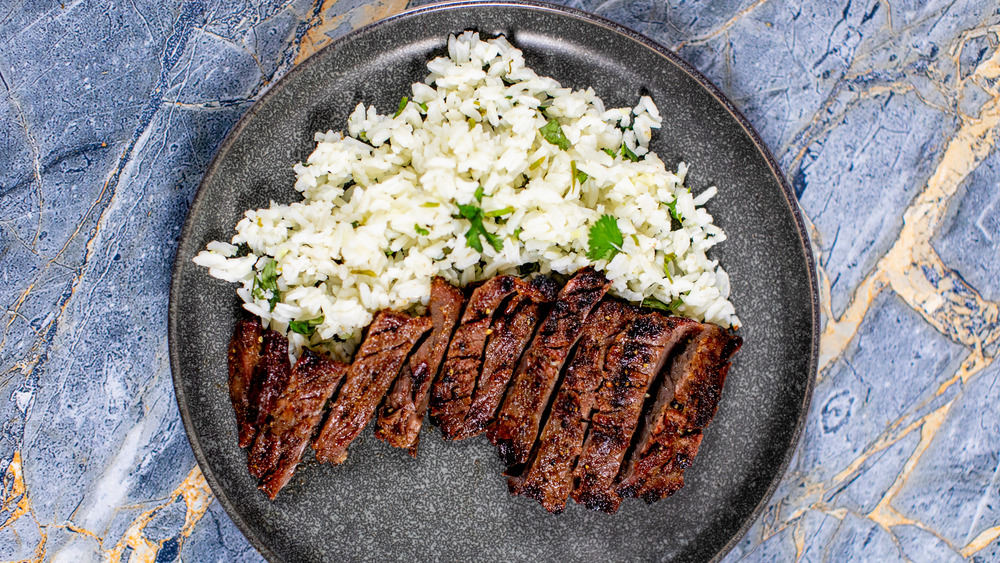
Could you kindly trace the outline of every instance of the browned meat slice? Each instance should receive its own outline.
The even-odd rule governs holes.
[[[262,342],[262,327],[258,317],[251,319],[238,321],[228,351],[228,381],[230,398],[234,409],[237,425],[239,446],[243,448],[251,444],[257,431],[255,411],[251,402],[251,392],[254,386],[254,377],[259,360]]]
[[[649,413],[628,466],[623,473],[618,492],[623,496],[636,496],[651,503],[670,495],[683,486],[683,472],[691,463],[698,450],[702,437],[702,432],[715,414],[732,357],[742,344],[742,339],[714,325],[700,325],[700,329],[684,350],[673,362],[665,377],[654,404]]]
[[[481,434],[493,419],[520,358],[535,332],[536,326],[546,309],[546,305],[555,299],[559,288],[549,277],[537,277],[497,314],[490,329],[490,336],[485,349],[482,371],[470,404],[464,425],[456,438],[461,439]]]
[[[258,434],[249,455],[248,466],[251,474],[263,480],[258,487],[273,500],[292,477],[306,447],[321,421],[325,406],[346,373],[347,365],[309,351],[305,350],[292,370],[289,385],[278,398],[267,424]]]
[[[390,385],[399,373],[404,362],[423,334],[431,329],[432,322],[429,317],[413,317],[393,311],[385,310],[379,312],[369,327],[367,336],[357,352],[322,430],[313,443],[318,461],[328,461],[336,465],[346,460],[348,446],[361,432],[371,418]]]
[[[603,297],[610,284],[604,276],[588,266],[577,272],[563,288],[518,366],[498,417],[490,427],[487,434],[491,442],[497,445],[500,456],[508,466],[525,463],[538,434],[541,420],[564,363],[577,340],[584,323],[591,311]]]
[[[475,289],[471,296],[450,344],[438,380],[434,383],[430,400],[431,420],[440,427],[445,438],[450,440],[457,439],[462,428],[482,365],[484,352],[495,312],[500,308],[506,299],[528,284],[522,280],[511,276],[496,276]]]
[[[440,367],[456,324],[461,313],[464,300],[462,292],[437,276],[432,282],[429,310],[433,325],[432,331],[402,369],[379,414],[376,436],[395,447],[407,448],[412,456],[416,456],[419,434],[428,402],[430,389]]]
[[[288,353],[288,340],[284,335],[272,330],[266,330],[263,334],[263,342],[260,360],[255,371],[254,384],[251,390],[251,403],[255,409],[254,415],[255,419],[254,424],[255,430],[263,428],[276,403],[278,398],[285,390],[289,382],[291,369]]]
[[[582,449],[596,392],[604,380],[604,367],[607,350],[615,338],[638,313],[635,308],[616,301],[604,301],[593,313],[583,331],[553,404],[543,432],[522,476],[509,478],[508,485],[511,493],[524,495],[539,501],[549,512],[562,513],[573,484],[573,472]]]
[[[591,509],[612,513],[617,512],[621,499],[616,490],[616,479],[642,412],[646,392],[668,357],[671,350],[697,323],[691,320],[650,313],[639,317],[617,336],[608,350],[605,362],[605,379],[595,395],[590,429],[574,473],[576,485],[572,493],[573,499]]]

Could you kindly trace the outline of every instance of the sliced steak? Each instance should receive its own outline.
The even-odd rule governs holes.
[[[430,388],[437,374],[462,311],[464,300],[463,292],[437,276],[432,282],[429,308],[433,326],[431,333],[403,367],[392,389],[387,395],[378,417],[377,437],[396,447],[407,448],[412,456],[416,456],[419,435],[429,398]]]
[[[404,362],[423,334],[431,330],[432,320],[428,317],[413,317],[393,311],[384,310],[379,312],[369,327],[367,335],[356,354],[328,417],[320,433],[313,443],[318,461],[327,461],[336,465],[346,460],[348,446],[361,432],[371,418],[390,385],[399,373]]]
[[[604,381],[606,352],[614,339],[638,314],[635,308],[616,301],[605,301],[595,309],[583,331],[572,358],[569,362],[563,382],[558,391],[542,434],[522,476],[508,478],[510,493],[527,496],[540,502],[549,512],[562,513],[573,486],[573,472],[582,449],[597,389]]]
[[[673,362],[665,376],[628,465],[623,473],[618,491],[622,496],[636,496],[650,503],[670,495],[683,486],[683,471],[690,466],[698,450],[702,437],[702,429],[706,427],[715,414],[732,357],[742,344],[742,340],[715,325],[701,325],[684,350]]]
[[[488,437],[497,447],[501,458],[509,467],[526,462],[539,431],[541,420],[566,359],[579,336],[584,323],[591,311],[603,297],[610,284],[604,276],[589,266],[577,272],[563,288],[518,366],[511,385],[497,418],[488,430]]]
[[[483,365],[463,426],[456,439],[471,437],[482,433],[493,419],[524,350],[531,340],[537,325],[550,303],[556,298],[559,288],[550,278],[540,276],[533,280],[497,314],[490,329],[490,336],[485,349]]]
[[[451,440],[457,439],[463,427],[483,361],[484,352],[495,312],[500,309],[506,299],[528,284],[522,280],[511,276],[496,276],[474,289],[449,346],[439,377],[433,386],[430,401],[431,420],[440,427],[445,438]]]
[[[273,500],[292,477],[305,449],[321,421],[325,406],[346,373],[349,366],[305,349],[291,372],[291,379],[287,388],[278,398],[267,424],[257,435],[248,459],[249,473],[263,480],[258,487]]]
[[[241,448],[247,447],[252,443],[257,431],[256,422],[256,410],[251,402],[251,393],[254,386],[254,377],[260,356],[263,339],[263,330],[258,317],[242,320],[237,323],[228,351],[228,379],[229,393],[236,419],[238,434],[238,443]]]
[[[259,430],[263,428],[276,403],[278,398],[285,390],[289,382],[291,369],[288,353],[288,341],[286,337],[273,330],[265,330],[263,334],[263,340],[261,356],[256,368],[254,378],[254,384],[251,390],[250,400],[255,409],[254,414],[254,428]]]
[[[658,313],[649,313],[640,316],[615,338],[608,350],[605,362],[605,380],[599,387],[594,399],[590,430],[574,473],[577,482],[572,494],[573,499],[591,509],[614,513],[620,505],[621,499],[616,490],[616,480],[643,409],[646,392],[668,357],[671,350],[697,323],[687,319],[668,317]]]

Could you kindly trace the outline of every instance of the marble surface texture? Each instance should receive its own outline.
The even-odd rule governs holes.
[[[1000,9],[993,0],[571,0],[569,4],[621,22],[675,50],[722,88],[755,125],[792,182],[810,227],[819,262],[824,319],[818,379],[806,429],[790,468],[766,510],[725,561],[1000,561],[1000,327],[1000,49]],[[257,561],[261,560],[212,497],[192,455],[176,409],[167,359],[166,313],[171,264],[179,231],[203,171],[225,134],[271,83],[334,37],[406,8],[405,0],[110,0],[0,0],[0,476],[0,560],[61,561]]]

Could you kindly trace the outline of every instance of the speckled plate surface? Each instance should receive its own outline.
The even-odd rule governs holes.
[[[798,438],[814,380],[819,320],[813,263],[795,200],[774,160],[747,122],[712,84],[672,53],[630,30],[581,12],[543,4],[482,2],[435,5],[407,12],[346,35],[290,72],[247,113],[226,140],[209,169],[190,210],[176,258],[169,313],[170,359],[180,411],[198,461],[215,495],[250,541],[271,561],[426,560],[559,561],[703,561],[720,559],[749,527],[783,473]],[[448,444],[426,427],[417,460],[374,439],[370,427],[350,449],[348,462],[338,467],[306,462],[274,503],[258,492],[245,466],[245,453],[237,447],[235,422],[226,391],[226,346],[240,308],[233,286],[211,278],[190,259],[212,239],[228,239],[245,209],[295,200],[292,165],[313,150],[313,131],[344,128],[347,116],[358,102],[374,103],[383,113],[393,110],[412,82],[424,79],[427,59],[444,53],[448,34],[467,29],[507,36],[536,71],[576,88],[592,86],[610,107],[632,106],[641,94],[650,94],[659,106],[664,124],[651,146],[670,167],[683,160],[691,166],[687,183],[695,192],[714,184],[720,191],[707,207],[730,237],[715,254],[729,271],[745,344],[730,373],[721,405],[680,493],[656,504],[627,501],[616,516],[591,512],[571,503],[563,515],[551,516],[531,500],[508,496],[499,461],[484,437]]]

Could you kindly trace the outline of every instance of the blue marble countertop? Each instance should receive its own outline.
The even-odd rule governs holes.
[[[819,264],[824,319],[818,380],[806,429],[791,466],[766,510],[726,561],[1000,561],[1000,330],[1000,49],[1000,10],[993,0],[668,0],[572,0],[569,4],[620,21],[677,51],[723,89],[755,125],[792,182],[811,229]],[[104,561],[260,561],[259,557],[213,498],[193,458],[176,407],[167,358],[166,313],[172,261],[181,224],[206,166],[225,134],[271,83],[334,37],[405,8],[406,0],[244,0],[133,0],[123,1],[0,1],[0,475],[0,560]]]

